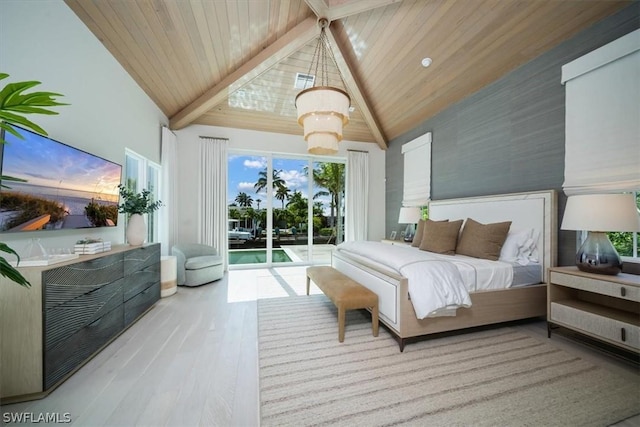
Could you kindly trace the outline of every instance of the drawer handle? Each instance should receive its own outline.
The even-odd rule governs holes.
[[[624,342],[626,342],[626,332],[625,328],[621,328],[621,340]]]
[[[621,296],[624,297],[626,296],[626,289],[623,287],[621,287]]]

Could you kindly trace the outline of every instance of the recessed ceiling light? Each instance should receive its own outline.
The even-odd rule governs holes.
[[[353,112],[355,111],[355,107],[354,106],[350,106],[349,108],[349,112]]]
[[[421,63],[424,68],[425,68],[429,67],[432,63],[432,59],[428,57],[426,57],[422,59]]]

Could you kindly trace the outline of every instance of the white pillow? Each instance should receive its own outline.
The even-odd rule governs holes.
[[[531,262],[537,262],[538,260],[537,242],[538,238],[538,233],[532,228],[514,230],[509,232],[501,249],[499,260],[507,262],[516,262],[522,265],[527,265]]]
[[[520,258],[526,259],[530,262],[539,262],[539,257],[538,250],[537,246],[540,232],[532,228],[531,236],[520,249]]]

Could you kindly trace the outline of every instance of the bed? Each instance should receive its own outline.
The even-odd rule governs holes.
[[[409,293],[409,278],[390,267],[380,265],[375,259],[348,252],[339,246],[332,254],[332,266],[376,293],[379,298],[379,320],[390,330],[397,340],[401,351],[407,343],[433,334],[510,321],[537,317],[546,315],[546,285],[548,268],[556,265],[557,195],[555,190],[433,201],[429,205],[429,218],[433,220],[454,220],[471,218],[485,224],[511,220],[511,230],[536,229],[536,243],[539,268],[539,283],[496,289],[469,290],[470,306],[458,308],[444,316],[418,318]],[[409,250],[399,245],[385,245],[390,250]],[[522,273],[516,268],[513,273],[514,277],[530,273]],[[371,243],[380,245],[379,241]]]

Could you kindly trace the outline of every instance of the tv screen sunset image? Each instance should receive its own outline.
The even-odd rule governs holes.
[[[2,188],[0,192],[0,231],[21,231],[45,229],[60,229],[114,226],[117,222],[117,207],[119,199],[118,186],[120,182],[122,169],[121,165],[26,130],[16,128],[25,139],[19,138],[9,132],[5,132],[2,156]]]

